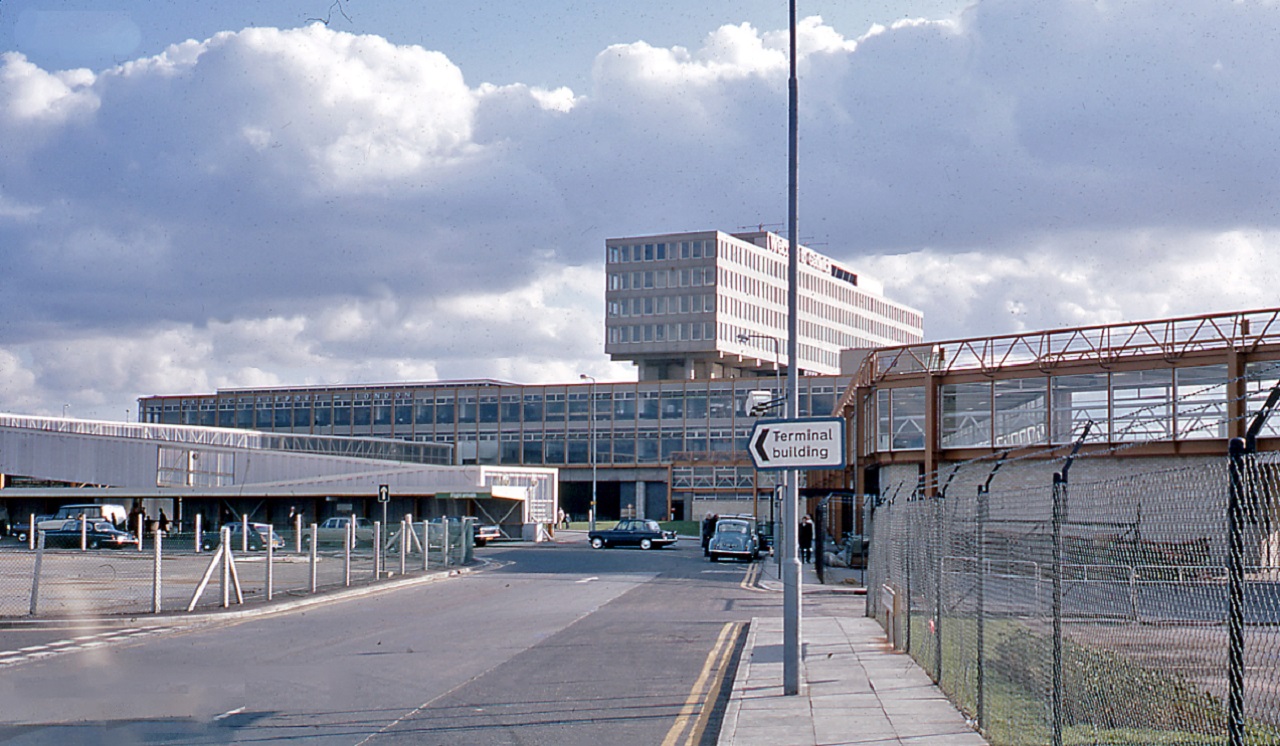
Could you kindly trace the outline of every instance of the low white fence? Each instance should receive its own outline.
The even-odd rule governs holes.
[[[225,525],[220,531],[170,536],[154,531],[145,541],[118,549],[90,549],[87,529],[79,548],[45,548],[43,531],[36,531],[28,545],[0,549],[0,618],[29,617],[73,617],[197,611],[316,593],[408,574],[432,572],[473,561],[473,525],[468,522],[413,522],[405,520],[385,531],[376,523],[372,545],[351,540],[325,545],[316,526],[274,533],[285,541],[249,541],[245,531],[232,532]]]

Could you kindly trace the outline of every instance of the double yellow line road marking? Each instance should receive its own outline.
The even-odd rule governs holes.
[[[724,685],[728,664],[747,626],[746,622],[730,622],[723,626],[713,647],[707,656],[700,672],[674,723],[663,741],[661,746],[692,746],[701,742]]]

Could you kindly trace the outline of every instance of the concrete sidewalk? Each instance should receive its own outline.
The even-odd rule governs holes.
[[[971,727],[909,655],[892,651],[879,624],[863,615],[865,597],[836,586],[821,586],[810,564],[803,567],[801,694],[789,697],[782,694],[783,673],[781,587],[774,562],[768,560],[760,587],[779,592],[779,615],[753,619],[717,742],[724,746],[805,746],[844,744],[930,744],[940,746],[979,746],[988,742]]]

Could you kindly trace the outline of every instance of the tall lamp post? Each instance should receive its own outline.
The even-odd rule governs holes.
[[[789,93],[788,160],[788,366],[787,383],[790,401],[799,402],[798,358],[798,286],[800,245],[798,235],[798,105],[796,0],[789,0],[789,30],[790,52],[788,89]],[[780,557],[783,587],[783,695],[796,695],[800,693],[801,626],[802,622],[800,561],[797,552],[799,493],[797,469],[788,470],[783,515],[783,545]]]
[[[589,530],[594,531],[596,527],[597,495],[597,468],[595,426],[595,395],[596,379],[588,374],[580,374],[580,380],[590,381],[589,394],[589,439],[590,443],[589,458],[592,470],[591,491],[591,499],[589,517]]]
[[[756,333],[742,333],[737,336],[737,341],[742,344],[746,344],[752,339],[767,339],[773,343],[775,355],[775,402],[782,407],[781,414],[783,419],[787,419],[787,395],[782,382],[781,366],[782,362],[781,351],[781,340],[774,336]],[[758,498],[758,492],[753,490],[753,515],[759,521]],[[775,530],[775,545],[777,539]],[[785,486],[785,472],[783,478]]]

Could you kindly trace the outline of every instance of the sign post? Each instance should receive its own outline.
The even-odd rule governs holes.
[[[783,502],[783,524],[778,547],[780,574],[783,584],[783,691],[786,696],[800,693],[801,588],[800,561],[797,556],[799,512],[799,469],[836,469],[845,467],[845,421],[841,418],[808,418],[800,420],[785,419],[758,421],[752,431],[748,449],[757,470],[787,470],[786,491]]]
[[[389,486],[385,484],[378,486],[378,501],[382,507],[382,515],[381,530],[388,532],[389,539],[389,531],[387,527],[389,495]],[[384,567],[385,548],[388,541],[380,541],[380,547],[379,556],[376,562],[379,568]]]

